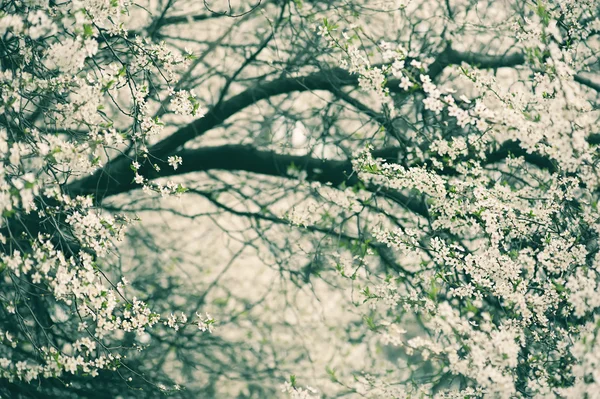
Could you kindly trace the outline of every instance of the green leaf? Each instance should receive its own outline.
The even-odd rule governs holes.
[[[92,25],[88,24],[84,24],[83,26],[84,30],[84,36],[87,38],[91,37],[93,34],[93,29]]]
[[[333,369],[328,366],[326,366],[326,371],[330,378],[332,382],[337,382],[338,380],[337,376],[335,374],[335,369]]]
[[[185,187],[180,184],[179,184],[176,189],[176,193],[178,194],[182,194],[188,191],[189,191],[189,189]]]
[[[375,331],[379,328],[378,327],[375,323],[371,317],[365,316],[364,319],[367,325],[370,330]]]

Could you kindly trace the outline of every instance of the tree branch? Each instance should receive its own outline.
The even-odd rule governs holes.
[[[283,154],[272,151],[260,150],[248,145],[225,145],[192,149],[184,149],[176,153],[185,160],[176,170],[171,167],[164,167],[159,174],[149,165],[141,167],[139,173],[151,180],[196,172],[218,170],[234,172],[239,171],[289,179],[298,179],[297,172],[304,172],[306,180],[331,185],[335,187],[342,185],[352,186],[358,183],[358,177],[354,171],[350,160],[331,160],[314,158],[306,155],[297,155]],[[547,158],[538,154],[530,154],[523,150],[516,141],[509,141],[502,144],[497,150],[490,152],[483,162],[484,166],[499,162],[511,155],[516,156],[524,156],[527,162],[540,168],[555,172],[557,167]],[[378,187],[366,187],[371,191],[379,193],[417,214],[424,216],[428,215],[427,208],[420,200],[408,197],[398,192]],[[124,193],[142,187],[133,181],[133,172],[129,169],[129,173],[113,177],[114,184],[107,186],[103,192],[103,198]],[[402,154],[399,147],[391,147],[374,151],[372,156],[396,163]],[[97,195],[97,188],[72,185],[67,188],[70,195]],[[453,168],[448,167],[439,173],[449,176],[457,174]],[[594,135],[589,138],[591,144],[598,144],[600,135]]]
[[[227,119],[251,105],[274,96],[296,92],[321,90],[339,93],[339,87],[358,85],[358,77],[341,68],[333,68],[301,77],[283,77],[267,82],[258,84],[222,102],[212,109],[203,117],[191,123],[159,142],[149,149],[149,157],[153,159],[164,160],[166,156],[174,153],[186,143],[202,135],[221,124]],[[98,204],[105,196],[124,192],[132,188],[130,181],[133,175],[130,169],[131,160],[122,154],[93,175],[70,184],[66,191],[81,193],[93,193]],[[458,52],[449,47],[438,56],[434,63],[430,65],[429,74],[433,79],[441,73],[447,65],[466,62],[486,68],[514,67],[525,62],[524,56],[519,53],[497,56],[484,55],[475,53]],[[391,92],[402,92],[396,80],[386,82]],[[231,163],[229,167],[233,171],[236,160],[228,157],[222,161],[212,160],[223,163],[218,165],[228,168],[224,163]],[[575,80],[592,84],[589,79],[581,77]],[[214,153],[214,149],[208,148],[207,154]],[[239,147],[229,146],[229,151]],[[226,147],[222,147],[222,151],[227,152]]]

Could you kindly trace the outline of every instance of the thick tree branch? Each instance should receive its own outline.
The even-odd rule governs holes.
[[[175,170],[170,167],[166,167],[158,173],[150,167],[143,168],[139,173],[150,179],[163,178],[195,172],[214,170],[233,171],[241,171],[290,179],[298,179],[296,172],[301,171],[306,173],[306,180],[339,186],[343,184],[351,186],[358,182],[358,178],[353,171],[350,160],[325,160],[304,156],[281,154],[271,151],[259,150],[253,147],[244,145],[225,145],[216,147],[209,147],[194,149],[185,149],[176,153],[186,160]],[[427,215],[427,210],[420,201],[409,198],[400,193],[394,192],[377,187],[372,187],[372,191],[377,191],[415,213],[423,216]],[[103,193],[103,198],[127,192],[142,187],[134,182],[132,173],[122,176],[109,187]],[[71,196],[80,195],[94,195],[98,192],[94,187],[70,186],[68,191]],[[392,160],[398,155],[398,148],[389,148],[374,152],[374,156]]]
[[[515,52],[499,55],[492,55],[470,52],[460,52],[450,48],[448,48],[444,53],[446,65],[452,64],[459,65],[464,62],[482,69],[494,69],[506,67],[513,67],[521,65],[525,63],[525,57],[523,53],[519,52]]]
[[[223,123],[227,119],[251,105],[274,96],[296,92],[301,92],[317,90],[336,92],[342,87],[351,85],[358,86],[358,77],[341,68],[335,68],[315,73],[302,77],[283,77],[264,83],[258,84],[222,102],[207,112],[205,116],[189,124],[153,146],[149,150],[149,156],[154,159],[163,159],[191,140],[200,136]],[[131,175],[130,166],[131,161],[127,156],[121,155],[110,162],[93,175],[71,184],[67,190],[71,192],[88,192],[94,190],[96,201],[100,202],[109,193],[116,191],[122,192],[124,188],[113,188],[115,184],[121,183],[122,179],[114,176]],[[430,74],[434,77],[440,74],[448,63],[443,53],[430,67]],[[398,81],[390,79],[388,86],[392,92],[399,92]]]
[[[319,159],[304,155],[292,155],[257,149],[247,145],[225,145],[213,147],[206,147],[195,149],[184,149],[176,153],[185,160],[176,170],[167,166],[159,173],[149,166],[144,167],[138,172],[149,179],[164,178],[196,172],[219,170],[234,172],[238,171],[297,180],[298,171],[304,172],[308,181],[329,184],[335,187],[342,185],[352,186],[358,183],[358,178],[352,167],[351,160],[333,160]],[[527,162],[540,168],[555,172],[557,168],[550,159],[535,153],[529,154],[519,146],[519,142],[509,141],[500,146],[497,150],[490,152],[484,161],[484,166],[505,160],[509,155],[525,157]],[[371,191],[378,192],[417,214],[427,216],[427,210],[420,200],[407,197],[400,193],[377,187],[368,187]],[[133,171],[126,175],[114,176],[114,183],[104,189],[103,197],[118,195],[141,187],[133,181]],[[402,155],[400,148],[391,147],[372,152],[374,157],[384,159],[390,162],[397,162]],[[97,194],[96,187],[75,186],[68,187],[70,196]],[[448,167],[439,173],[446,175],[456,175],[455,169]],[[590,143],[597,145],[600,140],[598,135],[594,135],[589,138]]]
[[[460,52],[449,48],[442,54],[446,57],[444,61],[446,65],[450,64],[454,64],[458,65],[464,62],[482,69],[494,69],[506,67],[513,67],[525,64],[526,60],[525,55],[521,52],[514,52],[501,55],[490,55],[478,53],[466,52]],[[589,73],[583,72],[574,75],[574,80],[579,83],[595,90],[600,93],[600,82],[593,79]]]
[[[574,80],[579,83],[593,89],[599,93],[600,95],[600,81],[598,81],[598,79],[595,80],[591,78],[589,73],[580,73],[574,76]]]
[[[149,149],[149,158],[162,160],[179,149],[186,143],[221,125],[227,119],[251,105],[274,96],[296,92],[324,90],[337,94],[342,86],[358,85],[358,77],[340,68],[318,72],[302,77],[283,77],[254,86],[222,102],[211,110],[203,117],[178,130]],[[130,167],[131,160],[125,156],[119,156],[93,175],[68,185],[67,192],[94,193],[96,201],[100,203],[105,196],[123,192],[132,188],[129,182],[133,177]],[[448,47],[429,68],[429,74],[433,79],[440,74],[447,65],[465,62],[484,68],[514,67],[525,62],[524,56],[519,53],[496,56],[459,52]],[[386,82],[391,92],[401,92],[395,79]],[[230,168],[234,169],[235,161],[229,157],[224,163],[231,162]],[[581,77],[577,80],[591,84],[589,79]]]

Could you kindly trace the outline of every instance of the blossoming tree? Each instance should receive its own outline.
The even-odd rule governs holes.
[[[377,0],[220,2],[87,0],[58,2],[4,1],[0,8],[1,115],[0,124],[0,395],[11,397],[151,397],[165,394],[184,397],[295,397],[440,398],[517,397],[593,398],[599,390],[600,328],[598,187],[600,3],[593,0],[490,1],[448,0],[381,1]]]

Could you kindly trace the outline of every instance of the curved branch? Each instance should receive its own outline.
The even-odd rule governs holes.
[[[521,52],[514,52],[501,55],[492,55],[470,52],[461,52],[448,48],[445,52],[445,60],[447,64],[460,64],[464,62],[482,69],[494,69],[506,67],[513,67],[525,64],[526,60],[525,55]],[[581,72],[572,77],[576,82],[592,89],[600,93],[600,82],[592,78],[589,73]]]
[[[196,172],[218,170],[234,172],[239,171],[290,179],[298,179],[298,172],[303,172],[307,181],[329,184],[335,187],[343,185],[352,186],[358,183],[358,177],[354,171],[350,160],[319,159],[304,155],[281,154],[274,151],[260,150],[248,145],[225,145],[213,147],[205,147],[194,149],[184,149],[176,153],[185,160],[176,170],[167,166],[159,173],[150,166],[143,166],[139,173],[151,180]],[[510,155],[517,156],[524,156],[527,162],[540,168],[555,172],[557,168],[550,159],[535,153],[530,154],[523,150],[516,141],[509,141],[504,143],[496,150],[489,153],[483,164],[488,165],[502,161]],[[413,212],[422,216],[428,216],[427,207],[419,200],[405,196],[398,192],[377,187],[366,187],[371,191],[376,191]],[[104,189],[103,198],[127,192],[141,187],[133,181],[134,174],[129,168],[127,173],[112,177],[114,183]],[[373,151],[374,158],[381,158],[390,162],[395,162],[402,156],[402,150],[396,146]],[[70,195],[97,195],[97,187],[72,185],[67,188]],[[457,174],[453,168],[448,167],[439,173],[449,176]],[[594,135],[589,138],[590,144],[597,144],[600,136]]]
[[[222,102],[209,111],[204,117],[196,120],[156,144],[149,149],[149,156],[153,159],[165,159],[167,155],[173,154],[188,142],[202,135],[221,124],[227,119],[251,105],[274,96],[296,92],[323,90],[338,94],[340,86],[358,86],[358,77],[341,68],[333,68],[301,77],[283,77],[267,82],[258,84]],[[122,175],[131,176],[130,165],[131,161],[127,156],[122,155],[109,162],[100,170],[90,176],[70,184],[66,191],[93,193],[96,201],[100,203],[105,196],[130,190],[132,184],[123,182]],[[429,75],[433,78],[438,77],[447,65],[467,62],[487,68],[513,67],[524,62],[524,56],[517,53],[499,56],[493,56],[470,53],[459,52],[447,47],[429,68]],[[398,80],[391,80],[386,83],[391,92],[402,92],[398,85]]]

